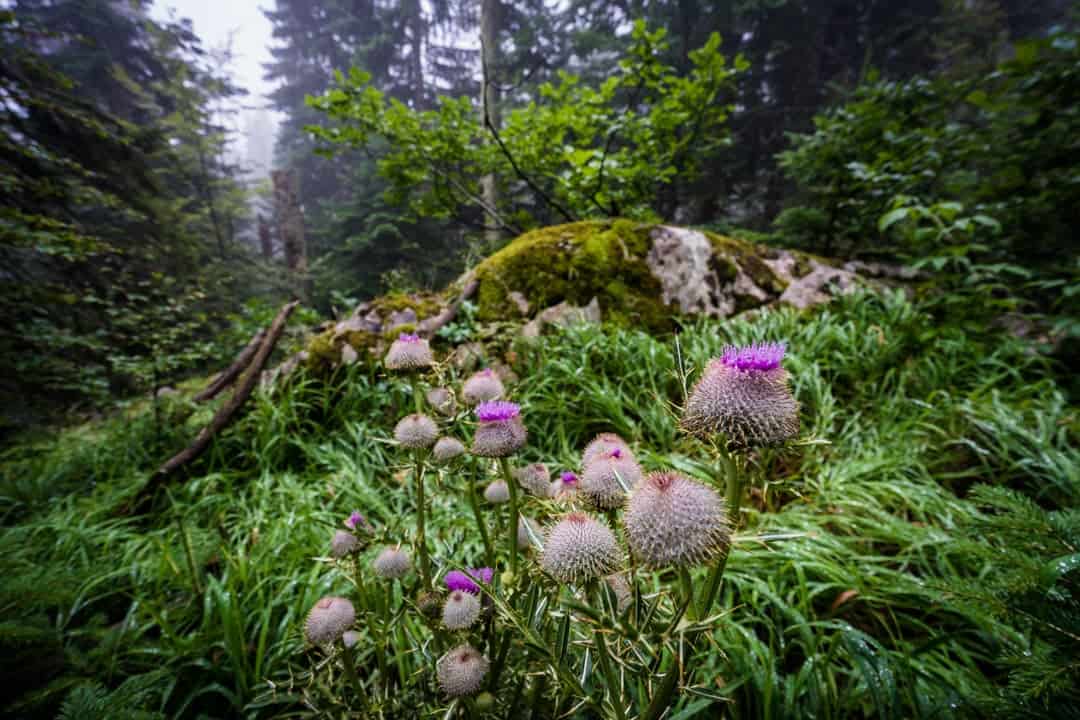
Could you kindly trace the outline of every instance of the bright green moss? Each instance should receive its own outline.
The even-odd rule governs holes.
[[[418,319],[423,319],[437,314],[442,310],[443,304],[439,295],[428,292],[411,293],[396,291],[379,297],[373,300],[371,307],[382,316],[387,316],[391,313],[411,309],[416,313]]]

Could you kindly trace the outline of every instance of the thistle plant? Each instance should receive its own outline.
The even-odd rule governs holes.
[[[526,412],[491,370],[473,374],[457,390],[421,340],[401,335],[386,357],[386,368],[409,379],[415,407],[395,424],[394,439],[412,460],[415,515],[402,520],[415,523],[413,554],[396,542],[409,528],[391,528],[375,533],[357,513],[331,540],[331,554],[342,565],[355,564],[361,623],[332,597],[304,628],[309,638],[354,653],[370,667],[361,686],[385,716],[417,714],[419,707],[398,704],[401,688],[430,703],[448,704],[444,717],[487,712],[520,701],[536,718],[585,714],[606,718],[660,720],[681,690],[695,683],[687,653],[701,648],[700,637],[716,625],[710,611],[722,578],[752,454],[790,441],[798,431],[798,410],[782,366],[783,344],[731,348],[709,363],[687,399],[679,427],[714,451],[725,493],[709,482],[664,468],[643,468],[628,441],[613,433],[599,433],[582,450],[579,472],[563,471],[552,478],[551,465],[534,457],[525,423]],[[474,530],[458,526],[438,538],[435,563],[446,570],[440,587],[434,587],[425,528],[428,506],[424,471],[433,462],[437,500],[460,493],[470,508]],[[438,387],[423,394],[420,373],[429,373]],[[371,568],[380,583],[366,583],[360,565]],[[334,623],[323,619],[331,608],[342,615]],[[378,545],[370,557],[364,547],[377,535]],[[459,393],[469,411],[456,409]],[[457,441],[471,430],[470,442]]]

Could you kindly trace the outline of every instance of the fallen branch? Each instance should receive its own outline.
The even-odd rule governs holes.
[[[215,436],[231,423],[235,414],[250,396],[260,377],[262,370],[283,332],[289,316],[299,301],[292,301],[281,308],[259,345],[257,350],[230,399],[217,411],[212,419],[199,433],[193,442],[186,448],[172,457],[161,466],[138,494],[132,504],[136,507],[151,496],[168,478],[181,468],[201,456],[206,450]]]
[[[262,328],[256,333],[227,369],[218,374],[208,386],[193,397],[196,402],[203,402],[214,398],[233,383],[250,364],[266,335],[266,329]]]

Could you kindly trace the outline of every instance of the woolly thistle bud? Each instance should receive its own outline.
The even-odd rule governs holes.
[[[456,403],[455,398],[452,392],[449,388],[441,387],[437,387],[430,390],[426,393],[426,399],[429,405],[437,412],[445,416],[449,416],[453,415],[456,408]]]
[[[486,488],[484,492],[484,497],[489,503],[496,504],[502,504],[510,501],[510,493],[507,483],[501,480],[497,480],[490,483]]]
[[[724,501],[713,488],[674,472],[651,473],[637,488],[628,501],[624,516],[627,540],[633,554],[646,566],[654,569],[670,566],[691,566],[707,562],[720,553],[730,542],[730,534]]]
[[[355,621],[355,611],[353,605],[347,599],[338,597],[324,597],[318,601],[308,614],[305,626],[305,635],[309,643],[316,645],[329,645],[340,639],[345,632]]]
[[[523,516],[519,516],[517,531],[517,542],[519,550],[523,551],[533,546],[532,536],[542,537],[542,528],[533,519]]]
[[[590,464],[585,467],[579,485],[579,491],[594,508],[605,510],[616,509],[624,504],[627,489],[632,489],[642,477],[642,471],[631,453],[625,448],[615,447],[605,453],[594,458]]]
[[[616,598],[616,606],[617,612],[621,614],[628,608],[633,598],[633,594],[632,589],[627,579],[626,573],[619,572],[609,575],[605,577],[605,581],[614,593]]]
[[[479,619],[481,611],[481,604],[479,599],[476,595],[458,590],[449,594],[443,609],[443,623],[449,630],[459,630],[469,628]]]
[[[384,360],[385,367],[390,370],[403,371],[412,371],[430,367],[434,362],[433,355],[427,340],[412,334],[402,334],[391,345]]]
[[[439,433],[437,425],[430,417],[420,414],[411,414],[401,419],[394,428],[394,438],[401,446],[411,449],[425,449],[430,447],[435,443]]]
[[[489,668],[489,660],[472,646],[467,642],[449,651],[437,661],[436,672],[438,683],[443,692],[450,697],[459,697],[476,692],[481,686]]]
[[[331,557],[338,558],[342,558],[356,551],[360,548],[360,543],[358,538],[350,532],[339,530],[335,532],[331,541],[330,552]]]
[[[478,423],[471,450],[474,455],[497,458],[511,455],[524,446],[527,439],[527,432],[520,416],[520,406],[510,402],[496,401],[481,403],[476,410]]]
[[[342,634],[342,642],[345,647],[350,648],[354,647],[360,639],[360,633],[350,630]]]
[[[475,706],[478,711],[482,713],[487,713],[491,711],[495,708],[495,697],[489,692],[485,691],[477,695],[475,699]]]
[[[432,451],[432,456],[436,462],[446,463],[464,453],[466,449],[464,445],[457,439],[449,436],[445,436],[438,439]]]
[[[619,436],[613,433],[601,433],[594,438],[585,448],[582,455],[582,467],[589,465],[593,460],[609,453],[614,449],[618,448],[624,451],[632,457],[634,457],[627,443]]]
[[[567,583],[583,581],[610,574],[620,566],[621,554],[616,538],[607,526],[583,513],[570,513],[548,531],[541,559],[542,568],[557,581]]]
[[[577,475],[570,471],[565,471],[560,474],[559,479],[553,481],[550,487],[549,497],[566,499],[574,494],[578,490],[579,479]]]
[[[718,433],[723,434],[730,448],[739,450],[781,444],[795,437],[799,429],[798,404],[790,391],[787,373],[781,366],[785,351],[784,343],[770,343],[737,348],[727,347],[720,358],[711,360],[689,396],[680,424],[686,432],[702,438]]]
[[[411,568],[411,559],[407,552],[399,548],[389,547],[382,550],[373,562],[373,568],[377,576],[387,579],[396,579],[405,576]]]
[[[550,492],[550,472],[544,463],[533,463],[514,470],[513,474],[520,485],[532,494],[538,497],[548,497]]]
[[[502,382],[494,370],[487,368],[476,373],[466,380],[462,388],[462,395],[467,405],[477,405],[481,403],[501,399],[505,394],[505,389]]]

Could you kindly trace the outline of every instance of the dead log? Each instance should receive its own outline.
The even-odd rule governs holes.
[[[250,396],[260,377],[262,370],[283,332],[289,316],[300,301],[292,301],[281,308],[259,346],[258,349],[229,400],[217,411],[212,419],[199,433],[190,445],[164,463],[155,473],[135,498],[133,504],[137,506],[147,499],[172,475],[178,470],[202,455],[209,446],[213,438],[230,424],[237,412]]]
[[[227,369],[218,374],[206,388],[193,397],[196,402],[203,402],[214,398],[235,381],[250,364],[266,335],[266,329],[262,328],[256,333]]]

